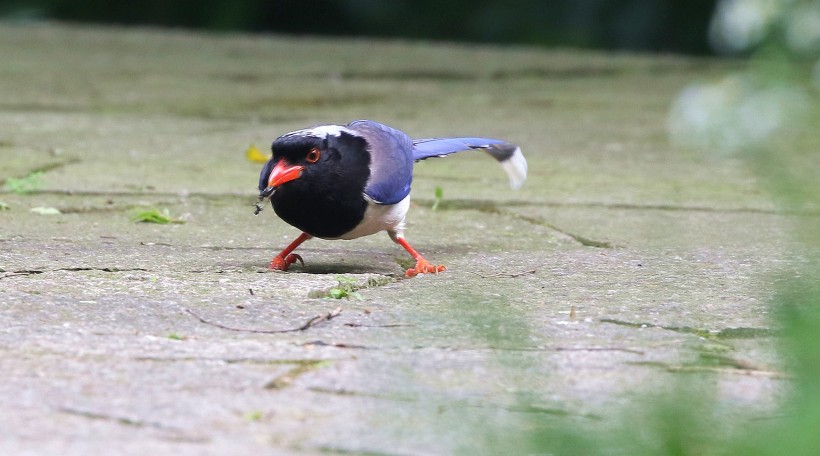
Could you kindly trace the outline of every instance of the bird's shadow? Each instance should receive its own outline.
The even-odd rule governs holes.
[[[386,265],[364,264],[338,263],[316,263],[310,262],[303,267],[300,265],[292,265],[288,272],[322,275],[365,274],[396,275],[401,270],[395,262],[393,268]]]
[[[403,277],[406,269],[412,267],[414,262],[409,256],[385,253],[375,254],[369,251],[365,254],[347,249],[331,249],[320,252],[329,258],[333,257],[348,258],[335,261],[331,259],[317,262],[315,252],[306,252],[304,266],[297,262],[289,267],[287,273],[300,273],[316,275],[372,274],[396,277]],[[429,256],[433,258],[446,254],[453,255],[473,251],[465,246],[441,245],[437,246],[433,245],[428,250],[433,253]],[[255,263],[244,263],[239,267],[243,270],[251,270],[261,273],[268,272],[275,273],[280,272],[268,269],[265,264]]]
[[[372,274],[377,274],[385,276],[402,276],[404,270],[398,262],[392,261],[380,261],[369,263],[331,262],[324,262],[306,261],[304,266],[298,263],[292,264],[284,274],[289,274],[298,273],[316,275]],[[256,262],[230,266],[224,264],[218,268],[219,270],[228,269],[237,269],[248,272],[267,273],[284,273],[282,272],[269,269],[266,265]]]

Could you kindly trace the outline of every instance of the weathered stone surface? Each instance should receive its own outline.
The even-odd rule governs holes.
[[[778,213],[752,176],[737,163],[674,149],[665,141],[664,118],[670,99],[689,81],[724,69],[720,61],[436,44],[204,35],[170,31],[103,29],[52,26],[0,27],[0,179],[19,178],[43,169],[42,183],[32,194],[0,193],[8,208],[0,214],[0,454],[246,454],[264,452],[431,454],[475,450],[513,439],[516,432],[543,425],[606,426],[622,407],[685,374],[718,386],[716,398],[731,415],[765,416],[785,390],[766,302],[777,274],[795,267],[785,232],[790,216]],[[308,265],[285,274],[266,271],[268,260],[298,233],[268,211],[252,216],[259,165],[248,162],[243,151],[253,143],[264,149],[278,134],[314,123],[374,118],[420,137],[481,133],[520,142],[530,163],[530,179],[520,191],[508,190],[502,171],[486,156],[466,154],[418,164],[407,237],[430,259],[448,265],[446,274],[403,280],[404,253],[384,235],[346,242],[309,241],[299,250]],[[184,224],[134,224],[129,215],[147,207],[166,209]],[[358,281],[361,300],[315,298],[337,285],[339,275]],[[47,216],[29,212],[32,207],[56,207],[63,214]],[[440,210],[430,210],[437,185],[445,191]],[[331,319],[306,322],[341,308]]]

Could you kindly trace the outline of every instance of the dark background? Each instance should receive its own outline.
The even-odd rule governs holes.
[[[111,24],[167,26],[222,31],[243,31],[314,35],[385,37],[473,42],[485,42],[623,50],[701,54],[710,54],[706,31],[717,0],[365,0],[4,0],[0,0],[0,17],[8,21],[57,20]]]

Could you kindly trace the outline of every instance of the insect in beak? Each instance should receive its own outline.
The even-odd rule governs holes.
[[[267,200],[269,200],[275,192],[276,188],[272,186],[270,186],[259,192],[257,203],[255,205],[255,210],[254,215],[258,215],[263,209],[263,206]]]

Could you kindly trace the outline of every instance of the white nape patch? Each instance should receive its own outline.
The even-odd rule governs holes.
[[[378,204],[366,195],[364,196],[368,203],[363,219],[353,230],[340,236],[339,239],[348,240],[370,235],[383,231],[388,230],[399,233],[403,232],[406,215],[410,206],[410,197],[409,195],[399,202],[392,205]]]
[[[522,186],[527,177],[528,165],[526,160],[519,146],[517,147],[511,156],[507,159],[499,163],[508,175],[510,183],[510,187],[513,189],[517,189]]]
[[[292,136],[296,135],[301,136],[309,136],[319,138],[325,138],[329,135],[337,137],[344,133],[354,136],[360,136],[358,133],[344,126],[338,125],[322,125],[314,127],[295,131],[288,133],[282,136]]]

